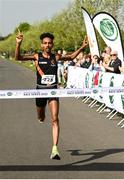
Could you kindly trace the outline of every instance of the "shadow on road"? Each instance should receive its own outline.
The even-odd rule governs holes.
[[[89,155],[90,157],[84,160],[72,163],[72,165],[81,163],[88,162],[94,160],[99,159],[106,156],[118,153],[124,152],[124,149],[117,148],[115,149],[97,149],[92,152],[86,153],[79,153],[81,152],[80,148],[79,150],[69,150],[68,149],[69,153],[70,151],[72,156],[76,156]]]
[[[107,149],[103,150],[97,149],[92,152],[88,153],[84,153],[80,154],[80,151],[82,150],[67,150],[72,153],[71,154],[71,155],[76,156],[91,155],[91,157],[86,159],[86,160],[79,161],[64,165],[1,165],[0,167],[0,171],[124,171],[124,163],[105,163],[99,162],[101,163],[95,163],[83,164],[81,165],[80,163],[88,162],[94,160],[99,159],[106,156],[113,154],[124,152],[124,149]]]

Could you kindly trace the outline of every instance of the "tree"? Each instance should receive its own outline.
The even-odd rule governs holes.
[[[80,0],[78,0],[76,1],[75,1],[66,9],[64,9],[61,13],[56,16],[53,17],[52,20],[54,32],[56,39],[55,45],[58,50],[58,48],[65,49],[73,49],[71,50],[77,49],[81,42],[82,38],[82,37],[84,34],[83,29],[84,31],[83,25],[83,21],[81,11],[81,7],[79,3],[77,1],[78,1]]]
[[[122,0],[108,0],[110,1],[106,0],[87,0],[89,1],[85,0],[80,0],[82,6],[87,9],[88,12],[93,15],[98,12],[103,11],[107,12],[114,16],[115,17],[116,17],[116,13],[120,3]]]
[[[24,32],[29,31],[29,30],[31,26],[29,23],[25,22],[21,23],[20,24],[17,28],[16,28],[14,32],[17,33],[18,32],[18,28],[21,32]]]
[[[85,8],[90,14],[92,16],[101,11],[109,12],[111,14],[116,18],[117,16],[119,19],[119,23],[123,29],[123,20],[124,16],[122,12],[123,12],[124,2],[123,0],[73,0],[73,2],[65,9],[55,15],[49,20],[45,19],[45,20],[39,23],[36,23],[32,26],[26,22],[23,22],[19,24],[20,25],[16,28],[14,33],[10,37],[3,41],[0,41],[0,48],[7,50],[8,49],[9,51],[14,50],[15,46],[15,32],[17,35],[18,28],[19,28],[21,32],[23,32],[25,39],[25,41],[23,41],[22,46],[23,50],[27,50],[27,51],[31,49],[38,50],[40,49],[39,37],[41,33],[46,32],[50,32],[54,34],[55,36],[55,43],[54,50],[60,49],[71,50],[77,49],[81,44],[83,39],[86,34],[86,31],[82,13],[81,8],[81,6]],[[101,49],[103,49],[103,44],[102,41],[98,35],[99,44],[102,46]],[[118,11],[118,7],[120,8],[119,13]]]
[[[4,37],[2,36],[0,36],[0,41],[3,41],[4,39]]]
[[[117,11],[117,20],[120,26],[121,30],[123,30],[124,32],[124,15],[123,10],[124,12],[124,1],[122,0],[119,5],[119,7]]]

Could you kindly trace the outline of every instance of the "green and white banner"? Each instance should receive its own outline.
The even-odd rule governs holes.
[[[98,55],[99,57],[99,50],[97,41],[95,32],[93,22],[92,24],[92,20],[88,12],[83,8],[82,7],[82,11],[83,15],[86,28],[88,38],[90,50],[91,55],[93,56],[94,55]]]
[[[109,14],[105,12],[99,12],[101,13],[97,13],[93,18],[93,23],[95,27],[96,28],[103,39],[107,46],[109,46],[113,49],[111,50],[117,50],[118,52],[118,56],[119,58],[122,62],[123,64],[124,57],[123,52],[123,48],[121,36],[120,30],[118,24],[114,18]]]
[[[109,107],[118,111],[119,112],[124,114],[124,75],[122,74],[109,73],[105,72],[91,71],[87,69],[78,67],[69,66],[69,70],[67,87],[69,88],[73,88],[75,89],[80,88],[88,91],[85,91],[85,95],[88,96],[89,96],[98,101],[105,104]],[[94,93],[92,93],[90,91],[91,89]],[[80,94],[76,95],[79,96],[79,95]]]

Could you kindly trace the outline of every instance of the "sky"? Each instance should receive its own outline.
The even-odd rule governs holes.
[[[73,2],[73,0],[0,0],[0,36],[5,36],[9,34],[14,32],[15,28],[21,23],[23,22],[27,22],[30,24],[32,24],[36,22],[43,21],[46,19],[48,19],[52,18],[55,14],[68,7],[69,4]]]

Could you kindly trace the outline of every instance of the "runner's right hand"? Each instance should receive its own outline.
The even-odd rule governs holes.
[[[16,43],[20,44],[22,42],[23,38],[23,34],[19,31],[19,32],[16,38]]]

